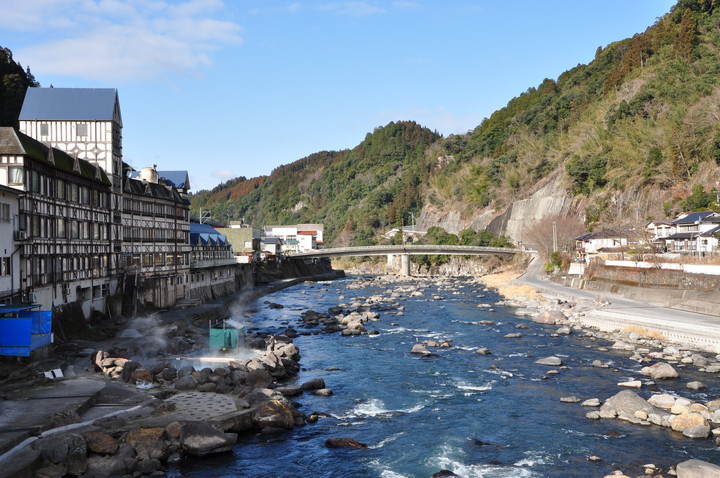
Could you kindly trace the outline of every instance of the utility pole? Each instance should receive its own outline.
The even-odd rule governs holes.
[[[558,250],[557,232],[557,228],[555,220],[552,225],[553,241],[553,252],[557,252]]]
[[[204,221],[211,218],[211,211],[207,209],[204,213],[201,207],[199,213],[199,223],[203,225]]]

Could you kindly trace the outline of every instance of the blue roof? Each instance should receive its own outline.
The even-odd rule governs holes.
[[[113,88],[46,88],[32,87],[27,89],[20,115],[18,120],[43,120],[90,121],[94,120],[107,121],[113,121],[117,100],[117,90]]]
[[[182,189],[190,189],[190,185],[188,172],[184,170],[178,171],[158,171],[158,176],[163,179],[171,186]]]
[[[716,214],[711,211],[706,211],[704,212],[693,212],[682,218],[677,219],[672,221],[672,223],[677,224],[693,224],[702,220],[711,215]]]
[[[225,246],[230,245],[225,235],[218,233],[216,229],[209,225],[192,222],[190,224],[190,245],[195,246],[199,245],[204,246],[210,245],[213,246]]]

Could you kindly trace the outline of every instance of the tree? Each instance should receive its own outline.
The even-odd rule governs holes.
[[[17,126],[18,119],[26,91],[29,86],[40,86],[31,73],[29,68],[23,69],[21,65],[13,60],[12,52],[7,48],[0,47],[0,126]]]
[[[712,194],[707,193],[702,185],[697,184],[692,187],[691,193],[683,202],[683,208],[688,211],[699,211],[707,209],[713,201]]]
[[[569,253],[575,250],[575,239],[586,231],[582,222],[576,217],[557,214],[543,218],[530,225],[524,230],[523,235],[527,246],[537,249],[544,261],[548,261],[551,257],[554,250],[555,239],[556,237],[558,251]]]

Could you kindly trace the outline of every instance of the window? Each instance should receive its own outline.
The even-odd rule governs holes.
[[[23,167],[9,167],[8,173],[9,175],[9,184],[16,185],[23,185]]]
[[[8,222],[8,224],[11,220],[10,209],[10,204],[0,203],[0,222]]]
[[[59,179],[57,179],[56,184],[56,195],[58,199],[65,199],[65,184],[63,180]]]
[[[88,125],[86,124],[78,124],[76,127],[77,136],[87,136],[88,134]]]
[[[0,258],[0,276],[6,276],[10,275],[10,257],[4,257]]]
[[[57,237],[60,238],[64,238],[66,237],[65,226],[65,219],[63,218],[57,218]]]
[[[48,136],[49,134],[49,125],[47,124],[41,124],[40,127],[40,132],[41,136]]]

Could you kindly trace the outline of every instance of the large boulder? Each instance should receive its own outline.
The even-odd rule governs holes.
[[[675,397],[669,394],[656,394],[651,396],[648,400],[650,404],[658,408],[669,410],[675,405],[676,401]]]
[[[640,411],[649,415],[652,413],[659,413],[659,410],[655,409],[650,403],[631,390],[623,390],[605,401],[600,410],[601,416],[607,416],[623,418],[634,417],[636,412]]]
[[[720,466],[694,459],[692,459],[678,464],[676,467],[677,478],[720,478]]]
[[[326,384],[322,378],[315,378],[301,384],[301,388],[305,391],[309,391],[321,389],[326,388]]]
[[[532,320],[536,323],[554,325],[562,322],[568,319],[567,318],[564,313],[558,310],[546,310],[535,316]]]
[[[293,427],[295,420],[291,409],[287,404],[277,400],[269,400],[258,405],[255,411],[253,418],[254,422],[259,428],[290,429]]]
[[[205,456],[211,454],[223,452],[231,450],[237,441],[237,433],[224,433],[206,422],[198,421],[190,421],[182,424],[182,432],[180,438],[180,443],[184,451],[188,454],[195,456]]]
[[[671,420],[671,428],[676,431],[682,432],[689,428],[700,426],[704,427],[708,425],[707,421],[703,415],[699,413],[684,413],[680,415],[675,415]]]
[[[269,372],[263,368],[261,369],[255,369],[248,372],[246,379],[246,384],[251,387],[256,388],[265,388],[273,382],[273,378]]]
[[[178,390],[188,391],[195,390],[198,385],[198,381],[194,376],[190,375],[186,375],[178,379],[175,383],[175,388]]]
[[[99,432],[94,432],[86,433],[84,436],[88,449],[93,452],[98,454],[107,455],[113,454],[117,451],[119,444],[109,433],[97,431]]]
[[[45,439],[39,440],[38,443],[42,450],[42,457],[53,463],[58,464],[64,463],[68,473],[74,476],[78,476],[85,472],[87,465],[87,445],[85,440],[80,434],[67,434]]]
[[[673,379],[679,377],[678,372],[668,363],[661,362],[641,369],[641,373],[644,375],[649,376],[654,380],[669,379]]]

